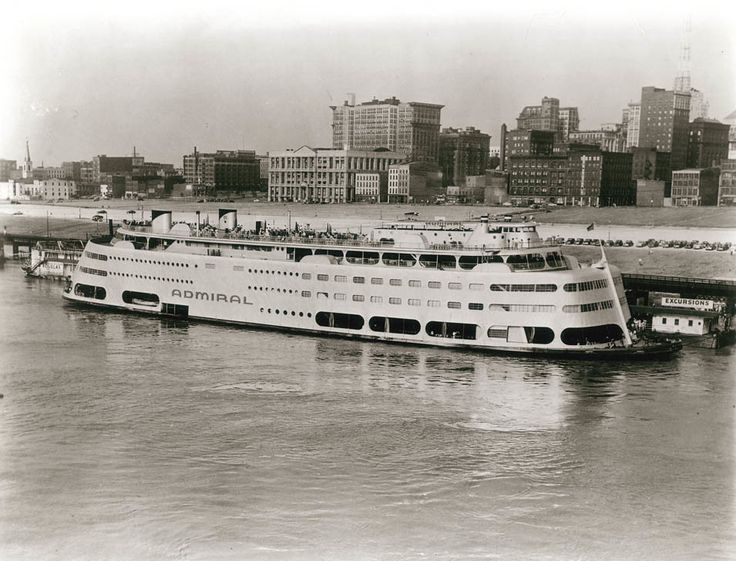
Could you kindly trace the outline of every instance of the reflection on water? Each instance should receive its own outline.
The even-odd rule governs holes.
[[[6,396],[0,401],[0,559],[383,559],[729,559],[736,546],[734,511],[734,353],[689,350],[676,360],[643,364],[550,360],[313,337],[80,309],[61,305],[59,284],[27,280],[13,264],[0,269],[0,392]]]

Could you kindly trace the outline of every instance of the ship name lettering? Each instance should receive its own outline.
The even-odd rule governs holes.
[[[248,302],[246,296],[233,295],[229,295],[221,293],[211,293],[187,290],[173,289],[171,293],[171,297],[177,297],[185,299],[189,299],[209,301],[217,302],[234,303],[252,305],[252,302]]]

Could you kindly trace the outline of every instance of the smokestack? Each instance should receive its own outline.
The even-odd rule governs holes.
[[[500,170],[504,171],[506,167],[505,164],[506,149],[506,145],[507,127],[505,123],[503,123],[501,128],[500,147]]]

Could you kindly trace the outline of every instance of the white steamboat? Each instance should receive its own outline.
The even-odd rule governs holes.
[[[150,226],[122,226],[115,235],[88,241],[64,298],[73,302],[130,311],[327,335],[335,335],[385,341],[510,352],[583,355],[660,355],[679,350],[677,344],[646,345],[632,341],[627,325],[630,315],[619,270],[602,260],[592,266],[581,266],[574,257],[563,255],[558,245],[542,242],[533,222],[496,222],[483,218],[476,225],[442,222],[413,222],[384,225],[362,236],[298,231],[241,231],[235,211],[221,209],[219,228],[205,230],[182,223],[172,225],[171,211],[154,211]]]

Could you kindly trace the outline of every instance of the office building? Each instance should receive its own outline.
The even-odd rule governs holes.
[[[385,151],[335,150],[327,148],[314,148],[303,146],[296,150],[269,152],[269,173],[268,200],[283,202],[320,202],[343,203],[356,201],[356,174],[368,172],[388,172],[390,165],[404,162],[404,153]]]
[[[479,175],[484,174],[488,166],[490,135],[484,133],[473,127],[468,127],[464,129],[446,128],[440,132],[439,166],[443,174],[443,186],[454,185],[463,185],[467,176]]]
[[[703,169],[692,169],[674,170],[672,174],[672,189],[671,193],[673,206],[714,206],[718,204],[719,188],[719,170],[716,168],[707,168]]]
[[[636,179],[636,206],[641,207],[663,207],[665,200],[665,190],[666,186],[664,181],[658,180]]]
[[[711,119],[697,118],[689,124],[689,135],[687,165],[692,168],[704,168],[717,166],[721,161],[728,158],[729,132],[730,126]]]
[[[388,172],[382,171],[380,172],[363,172],[355,174],[355,200],[361,202],[370,202],[375,203],[388,202]]]
[[[629,103],[627,109],[625,109],[627,116],[626,124],[627,128],[626,139],[627,137],[627,148],[631,148],[639,146],[640,125],[641,109],[641,103]]]
[[[388,173],[388,203],[433,203],[445,192],[442,185],[442,174],[438,166],[430,162],[413,162],[409,163],[395,164],[389,166]]]
[[[577,107],[565,107],[559,109],[559,123],[558,127],[559,135],[559,140],[562,142],[568,142],[570,133],[579,130],[579,115]]]
[[[241,193],[245,191],[257,191],[260,185],[261,163],[256,158],[255,151],[249,150],[218,150],[213,153],[200,153],[195,146],[194,152],[183,157],[184,180],[188,183],[197,186],[197,194],[214,193],[221,191]],[[173,165],[170,171],[174,171]]]
[[[516,130],[506,131],[502,126],[502,143],[501,147],[502,153],[502,170],[507,170],[510,156],[541,156],[550,155],[553,153],[555,142],[555,134],[553,131],[535,130]]]
[[[340,106],[331,106],[332,112],[333,149],[367,151],[379,149],[403,153],[407,161],[423,161],[438,162],[439,138],[442,105],[417,102],[402,103],[399,99],[393,97],[381,101],[376,99],[356,105],[353,100]]]
[[[638,147],[655,148],[661,152],[669,152],[671,156],[671,170],[678,170],[686,167],[689,130],[689,115],[690,93],[643,86],[641,97],[639,140]]]

